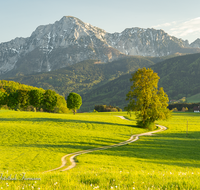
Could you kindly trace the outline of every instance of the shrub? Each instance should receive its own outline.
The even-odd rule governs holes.
[[[95,110],[99,112],[116,112],[121,111],[123,110],[118,107],[113,106],[109,105],[110,106],[106,105],[95,105],[94,111]]]
[[[57,107],[55,107],[53,111],[53,113],[59,113],[59,108]]]
[[[60,112],[63,113],[69,113],[70,111],[68,108],[63,106],[63,107],[60,108]]]
[[[172,109],[173,112],[178,111],[178,109],[176,107]]]
[[[29,105],[26,110],[27,111],[31,111],[36,112],[36,108],[34,106],[30,105]]]
[[[149,130],[154,130],[156,127],[155,123],[148,120],[144,121],[146,122],[144,124],[142,120],[138,120],[137,123],[138,126],[142,128],[145,128]]]

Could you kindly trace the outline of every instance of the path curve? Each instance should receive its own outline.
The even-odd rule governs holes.
[[[99,150],[104,150],[110,148],[116,147],[128,144],[134,142],[138,140],[140,136],[152,135],[153,133],[157,133],[163,131],[167,129],[165,126],[157,125],[160,129],[156,130],[157,131],[152,131],[144,133],[133,135],[131,136],[129,140],[115,144],[107,146],[100,147],[86,150],[84,150],[72,153],[66,155],[61,158],[61,163],[62,163],[60,167],[46,171],[43,172],[49,172],[58,170],[61,171],[66,171],[71,169],[75,167],[76,166],[76,162],[75,162],[74,158],[79,155],[88,153]],[[71,157],[69,159],[71,163],[72,164],[67,167],[66,166],[67,161],[66,160],[67,157]],[[122,119],[129,120],[122,116],[116,116],[119,117]]]

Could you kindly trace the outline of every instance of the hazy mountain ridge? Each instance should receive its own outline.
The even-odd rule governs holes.
[[[149,66],[157,73],[160,78],[158,85],[159,87],[163,87],[165,92],[168,94],[170,100],[175,99],[177,100],[183,97],[189,97],[196,94],[200,93],[200,78],[198,77],[200,73],[200,53],[196,54],[193,54],[181,56],[174,57],[155,64]],[[83,103],[82,110],[86,111],[90,108],[92,111],[92,106],[100,104],[104,104],[118,106],[123,109],[127,104],[126,95],[130,89],[132,83],[130,82],[131,74],[126,74],[119,77],[102,85],[95,89],[93,89],[87,93],[82,95],[83,99]]]
[[[8,80],[16,81],[25,84],[27,84],[41,88],[54,90],[60,94],[66,96],[72,91],[78,93],[82,95],[86,93],[90,90],[98,87],[108,82],[117,78],[122,75],[132,72],[142,67],[148,67],[155,63],[143,57],[129,57],[108,63],[103,63],[99,65],[98,60],[89,60],[74,64],[70,66],[60,69],[53,71],[18,77],[9,78]]]
[[[120,59],[128,55],[156,56],[157,57],[170,55],[177,52],[184,53],[193,53],[200,52],[199,48],[200,44],[198,41],[194,42],[190,45],[187,41],[170,36],[162,30],[149,29],[133,28],[126,29],[120,33],[115,33],[111,34],[99,28],[83,22],[78,18],[67,16],[69,17],[64,17],[59,21],[57,21],[53,24],[46,25],[37,27],[36,29],[29,38],[17,38],[9,42],[3,43],[0,44],[0,70],[1,78],[6,78],[10,76],[23,75],[41,72],[46,72],[64,67],[86,60],[99,60],[102,62],[109,62]]]
[[[188,97],[200,93],[200,81],[199,77],[200,71],[200,53],[197,54],[192,54],[173,57],[162,61],[163,58],[150,58],[138,56],[132,56],[108,63],[99,64],[98,60],[91,60],[80,62],[58,70],[19,77],[10,78],[8,79],[33,86],[40,87],[46,89],[51,89],[66,97],[71,91],[81,94],[83,100],[83,104],[81,110],[84,111],[93,110],[94,105],[103,104],[118,106],[122,108],[128,103],[125,100],[127,94],[130,89],[131,84],[130,82],[131,74],[139,68],[146,67],[151,67],[156,72],[160,78],[158,86],[163,87],[165,92],[168,94],[170,99],[179,99],[183,97]]]
[[[183,97],[189,97],[196,94],[200,92],[200,78],[198,77],[200,74],[200,55],[199,53],[197,54],[193,54],[176,57],[169,59],[166,60],[158,64],[151,66],[152,69],[156,72],[157,72],[160,77],[159,86],[164,88],[170,98],[177,99],[179,99]]]

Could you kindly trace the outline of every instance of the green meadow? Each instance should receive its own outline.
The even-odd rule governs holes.
[[[200,101],[200,93],[196,94],[192,96],[187,98],[187,103],[199,103]]]
[[[146,129],[137,128],[134,115],[131,117],[124,112],[114,113],[96,113],[64,114],[37,113],[31,112],[21,112],[0,110],[0,189],[96,189],[184,189],[200,189],[200,184],[199,180],[200,174],[200,114],[196,113],[183,113],[181,112],[173,113],[173,117],[167,121],[157,121],[158,124],[166,126],[168,130],[150,136],[140,137],[139,140],[127,145],[122,146],[81,155],[76,158],[76,167],[70,170],[63,172],[43,172],[58,167],[61,165],[61,157],[69,153],[118,143],[129,139],[131,135],[146,132]],[[123,115],[130,119],[130,121],[120,119],[117,115]],[[25,176],[30,180],[21,180]]]

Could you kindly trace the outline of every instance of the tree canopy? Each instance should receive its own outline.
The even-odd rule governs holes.
[[[49,89],[47,90],[46,90],[43,96],[44,97],[43,100],[43,104],[46,110],[50,112],[51,111],[53,111],[56,105],[57,101],[57,99],[56,92]]]
[[[76,111],[77,110],[78,110],[82,104],[82,99],[80,95],[76,93],[72,92],[68,95],[67,100],[67,107],[72,110],[75,115]]]
[[[169,118],[171,114],[171,111],[167,108],[169,99],[167,95],[161,87],[158,91],[158,86],[159,76],[151,69],[141,68],[143,69],[138,69],[133,75],[132,73],[132,78],[129,80],[134,83],[131,87],[131,89],[126,96],[127,96],[126,100],[129,100],[128,106],[124,108],[130,113],[131,111],[135,111],[136,112],[137,124],[142,127],[147,128],[151,128],[155,127],[154,122],[159,119],[163,120]]]
[[[28,107],[29,103],[29,90],[25,89],[20,89],[17,91],[18,95],[18,103],[20,107],[26,109]]]
[[[20,110],[32,111],[36,110],[53,112],[58,113],[68,113],[69,111],[66,104],[65,98],[54,91],[52,90],[46,90],[39,88],[26,85],[11,81],[1,80],[0,81],[0,107],[3,107],[11,109]]]
[[[42,103],[44,97],[42,96],[44,96],[44,92],[41,90],[37,89],[33,89],[29,91],[30,102],[31,106],[32,104],[36,109],[40,107]]]

